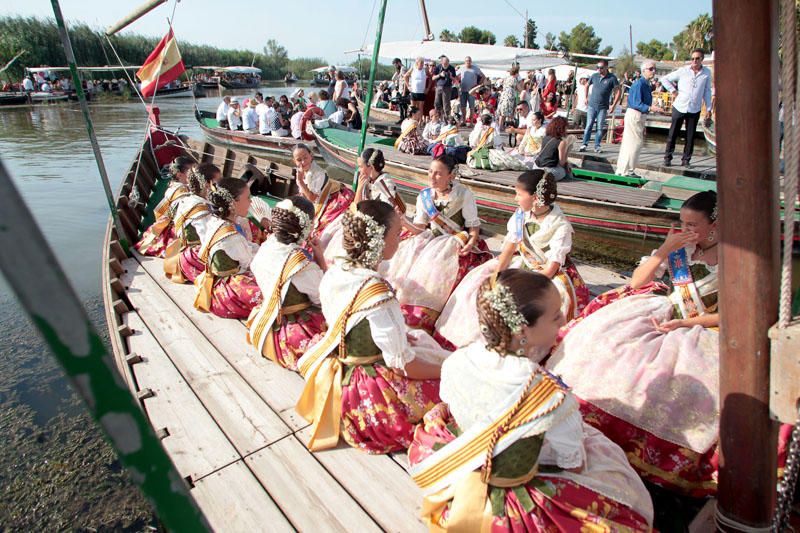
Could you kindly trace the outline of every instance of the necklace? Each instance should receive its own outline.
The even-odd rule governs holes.
[[[700,258],[704,257],[706,251],[715,248],[718,244],[718,242],[716,242],[706,248],[703,248],[698,245],[698,258]]]

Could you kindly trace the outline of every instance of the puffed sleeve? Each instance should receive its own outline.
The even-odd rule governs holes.
[[[259,245],[249,241],[243,236],[237,233],[221,242],[220,248],[233,260],[239,263],[240,272],[247,270],[255,255],[258,251]]]
[[[517,236],[515,219],[516,213],[509,218],[507,225],[507,232],[504,239],[504,244],[511,243],[518,244],[520,241]]]
[[[406,327],[399,305],[396,300],[392,300],[370,312],[366,317],[369,322],[373,341],[381,350],[384,361],[389,368],[403,369],[405,365],[414,360],[415,354],[406,337]]]
[[[320,267],[315,263],[311,262],[302,270],[291,278],[291,282],[298,291],[308,296],[312,304],[320,305],[319,287],[322,279],[323,273]]]
[[[654,275],[654,279],[658,279],[663,277],[665,275],[667,268],[666,262],[662,262],[659,266]],[[649,256],[643,256],[641,259],[639,264],[643,264],[645,262],[657,253],[657,250],[653,250]]]
[[[323,169],[316,164],[312,164],[305,178],[306,184],[309,189],[313,194],[318,195],[321,193],[327,179],[327,175]]]
[[[565,469],[578,468],[585,463],[586,455],[583,443],[583,428],[580,413],[576,411],[562,421],[550,428],[545,434],[543,443],[539,458],[541,464],[555,465]]]
[[[549,249],[545,254],[546,259],[550,262],[554,262],[564,266],[567,256],[571,250],[573,229],[569,223],[560,226],[555,232],[549,242]]]
[[[426,226],[429,222],[429,218],[425,210],[421,194],[417,194],[415,213],[413,221],[415,225]]]
[[[464,199],[462,207],[462,214],[465,220],[464,224],[466,228],[480,227],[480,221],[478,214],[477,205],[473,194],[471,190],[467,188],[464,193]]]

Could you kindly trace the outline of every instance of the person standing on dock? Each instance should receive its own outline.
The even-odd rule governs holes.
[[[671,166],[675,145],[685,120],[686,126],[686,141],[682,157],[682,165],[688,167],[693,153],[694,141],[697,124],[699,120],[702,104],[706,104],[706,113],[703,120],[708,122],[713,111],[712,98],[712,75],[710,69],[702,65],[704,51],[698,48],[691,52],[691,64],[672,72],[661,80],[663,87],[673,95],[672,115],[672,121],[669,132],[664,158],[664,166]]]
[[[440,64],[434,68],[433,75],[436,84],[435,103],[435,107],[444,119],[448,121],[450,114],[450,109],[451,91],[456,72],[453,66],[451,65],[447,56],[442,55],[440,58]]]
[[[579,152],[586,151],[593,126],[597,123],[594,152],[599,154],[603,130],[608,112],[613,113],[621,97],[620,85],[617,77],[608,71],[608,60],[600,59],[597,65],[597,72],[591,76],[585,89],[588,101],[587,122]],[[613,101],[609,107],[609,102],[612,98],[613,93]],[[589,87],[594,87],[589,95]]]
[[[461,116],[461,120],[460,125],[465,127],[467,119],[467,107],[471,113],[470,117],[474,123],[476,111],[475,97],[469,93],[477,85],[482,84],[485,77],[480,69],[472,63],[472,57],[466,56],[463,65],[457,70],[457,77],[460,81],[459,104]]]
[[[624,119],[624,127],[623,136],[616,168],[616,174],[624,176],[634,176],[640,152],[644,142],[645,124],[645,115],[651,111],[663,111],[658,105],[653,105],[651,80],[655,74],[655,60],[646,60],[641,67],[642,76],[631,85],[629,92],[627,108]]]

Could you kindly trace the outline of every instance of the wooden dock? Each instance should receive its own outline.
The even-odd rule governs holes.
[[[680,165],[683,143],[678,143],[676,148],[671,167],[664,166],[664,145],[644,146],[641,151],[636,170],[637,174],[645,178],[659,181],[663,181],[675,175],[680,175],[694,178],[716,180],[717,172],[716,156],[712,154],[704,154],[695,145],[695,151],[689,168]],[[591,142],[586,152],[577,152],[581,140],[578,140],[569,154],[569,160],[580,168],[614,174],[621,144],[611,144],[603,143],[599,154],[593,152],[593,146]]]

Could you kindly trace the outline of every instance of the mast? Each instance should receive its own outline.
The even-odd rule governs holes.
[[[420,0],[420,6],[423,22],[425,35],[423,39],[425,41],[430,41],[434,39],[434,37],[431,31],[425,3],[425,0]]]
[[[147,0],[124,18],[107,28],[105,35],[109,37],[120,31],[149,12],[156,7],[168,1],[166,0]]]
[[[715,38],[715,72],[717,88],[718,181],[721,241],[719,306],[720,310],[720,455],[717,523],[725,531],[742,531],[747,527],[769,527],[775,502],[777,429],[769,417],[769,387],[770,345],[767,332],[778,316],[778,199],[776,170],[778,53],[777,46],[777,0],[764,0],[731,4],[722,0],[713,0]],[[761,83],[754,84],[744,76],[755,65],[759,70]],[[741,36],[747,34],[748,40],[743,45]]]

